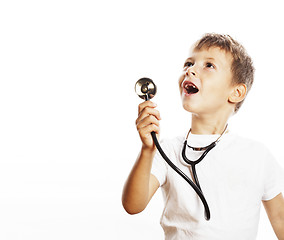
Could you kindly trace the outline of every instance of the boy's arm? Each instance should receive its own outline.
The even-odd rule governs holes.
[[[272,199],[267,201],[263,201],[263,204],[274,231],[279,240],[284,240],[284,199],[282,194],[281,193]]]
[[[152,163],[156,150],[151,134],[152,131],[156,132],[156,134],[159,134],[159,120],[161,119],[158,111],[155,109],[156,105],[150,101],[145,101],[139,105],[139,111],[138,117],[136,121],[136,126],[140,136],[142,143],[142,148],[140,153],[132,169],[126,182],[123,190],[122,199],[122,204],[126,211],[130,214],[135,214],[140,212],[144,210],[152,197],[160,185],[158,181],[155,176],[151,174]]]
[[[133,167],[132,171],[131,171],[123,189],[122,202],[124,209],[130,214],[136,214],[144,210],[148,204],[154,194],[159,187],[159,183],[156,177],[150,173],[151,171],[152,162],[151,157],[151,153],[147,153],[142,150],[136,162]]]

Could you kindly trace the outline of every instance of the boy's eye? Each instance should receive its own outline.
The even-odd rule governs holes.
[[[191,62],[186,62],[184,65],[184,67],[192,67],[194,64]]]
[[[212,63],[208,62],[207,64],[206,62],[206,67],[209,68],[210,68],[214,69],[215,67]]]

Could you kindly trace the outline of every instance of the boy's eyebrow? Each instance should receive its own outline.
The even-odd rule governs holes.
[[[217,60],[215,58],[209,57],[210,58],[206,58],[206,60]]]
[[[188,57],[186,60],[186,61],[191,60],[193,60],[193,57]]]
[[[211,57],[207,57],[209,58],[205,58],[205,60],[211,60],[216,61],[216,59]],[[190,57],[186,59],[186,61],[191,60],[193,61],[194,59],[194,57]]]

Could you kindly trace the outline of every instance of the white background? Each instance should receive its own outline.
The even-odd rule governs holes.
[[[177,84],[184,60],[192,43],[207,32],[228,33],[244,45],[254,61],[256,69],[255,84],[240,112],[230,120],[230,129],[239,134],[262,141],[272,150],[279,163],[284,167],[283,140],[283,89],[284,85],[283,70],[284,41],[283,28],[283,3],[279,1],[178,1],[157,0],[131,1],[124,0],[97,1],[75,0],[23,1],[3,0],[0,4],[0,217],[0,239],[8,240],[83,239],[163,239],[163,232],[159,225],[163,204],[160,191],[156,195],[146,210],[139,215],[131,216],[126,214],[121,205],[121,193],[123,185],[139,151],[140,141],[134,125],[137,112],[137,106],[141,101],[134,92],[134,84],[140,77],[151,77],[159,87],[155,100],[163,118],[161,139],[175,136],[188,130],[191,118],[181,107]],[[263,209],[257,240],[276,239]]]

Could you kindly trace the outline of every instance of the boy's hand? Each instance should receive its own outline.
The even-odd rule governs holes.
[[[140,138],[142,142],[142,149],[147,150],[153,151],[155,150],[155,146],[152,138],[151,133],[153,131],[158,135],[160,130],[159,125],[159,120],[161,120],[160,114],[158,110],[155,109],[156,106],[157,105],[150,101],[146,101],[138,105],[138,117],[136,121],[136,127],[140,136]]]

